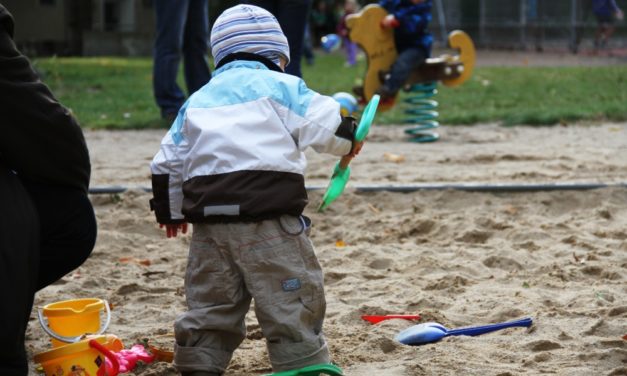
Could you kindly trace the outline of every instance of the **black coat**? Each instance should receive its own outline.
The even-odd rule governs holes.
[[[42,83],[27,58],[18,51],[13,40],[14,25],[12,16],[0,3],[0,166],[14,171],[19,178],[39,183],[73,187],[87,192],[90,176],[90,163],[88,151],[82,131],[76,120],[67,109],[56,100],[47,86]]]

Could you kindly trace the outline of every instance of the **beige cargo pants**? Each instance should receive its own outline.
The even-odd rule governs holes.
[[[246,336],[245,317],[253,298],[256,315],[266,341],[270,359],[274,372],[299,368],[309,365],[329,362],[329,352],[322,330],[326,306],[323,287],[323,274],[308,236],[309,229],[302,217],[282,216],[281,218],[252,223],[194,224],[185,279],[185,288],[188,311],[179,316],[175,323],[175,366],[181,372],[199,370],[222,373],[228,365],[234,351]]]

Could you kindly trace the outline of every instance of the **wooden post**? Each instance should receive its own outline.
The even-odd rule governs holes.
[[[571,52],[576,53],[577,51],[578,38],[577,31],[577,15],[578,17],[577,10],[577,0],[571,0],[571,10],[570,19],[571,23],[570,32],[570,42],[569,44]]]
[[[520,0],[520,15],[519,19],[520,25],[520,41],[523,48],[526,49],[527,47],[527,17],[528,7],[527,0]]]
[[[486,7],[485,0],[480,0],[479,5],[480,6],[479,13],[479,34],[480,44],[484,47],[486,47],[487,43],[486,38],[487,40],[486,33]]]
[[[443,2],[445,0],[435,0],[437,8],[439,25],[440,27],[441,38],[441,42],[443,47],[446,48],[448,41],[446,22],[446,17],[444,9]]]

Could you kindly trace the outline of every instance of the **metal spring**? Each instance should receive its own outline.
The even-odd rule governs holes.
[[[439,103],[431,98],[437,94],[437,82],[413,84],[406,90],[410,95],[403,101],[413,107],[404,110],[410,116],[405,119],[405,123],[417,125],[403,131],[410,136],[410,141],[423,143],[437,141],[439,138],[439,133],[427,130],[438,128],[440,123],[437,120],[439,114],[436,110]]]

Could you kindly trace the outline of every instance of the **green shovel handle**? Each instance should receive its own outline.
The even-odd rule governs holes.
[[[321,204],[318,209],[318,211],[322,211],[341,195],[350,177],[350,168],[348,165],[350,158],[345,163],[346,167],[342,169],[340,161],[336,164],[328,187],[325,193]],[[369,132],[370,128],[375,116],[379,101],[379,95],[374,95],[364,110],[359,124],[355,133],[355,140],[359,142],[363,141]]]
[[[369,132],[372,123],[376,114],[376,111],[379,103],[380,97],[377,93],[371,99],[363,111],[361,119],[356,131],[355,138],[356,141],[360,142],[364,140]]]
[[[330,204],[334,200],[341,195],[349,179],[350,175],[350,166],[343,168],[340,167],[340,162],[337,162],[334,168],[334,171],[332,176],[328,187],[325,193],[321,204],[318,209],[320,212],[327,208]]]

